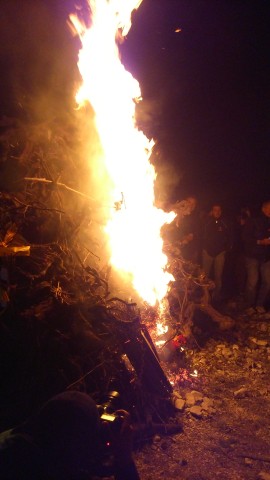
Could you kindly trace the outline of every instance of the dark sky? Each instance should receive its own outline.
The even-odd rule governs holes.
[[[147,0],[141,6],[135,18],[132,31],[129,37],[132,69],[137,72],[146,95],[161,99],[162,111],[160,138],[166,131],[165,149],[175,165],[180,165],[184,172],[184,177],[179,190],[194,191],[206,198],[210,188],[213,195],[228,203],[232,197],[239,203],[270,195],[270,100],[269,23],[270,17],[269,2],[242,0]],[[174,33],[177,27],[181,28],[181,33]]]
[[[183,177],[177,187],[172,188],[172,196],[182,197],[190,193],[197,194],[202,201],[221,201],[231,205],[259,202],[270,195],[270,93],[269,28],[270,12],[268,0],[143,0],[142,5],[134,15],[132,28],[121,50],[124,63],[139,80],[145,100],[141,124],[148,134],[155,136],[160,153],[158,168],[171,170],[176,179],[179,171]],[[74,2],[70,0],[1,0],[1,51],[1,113],[7,113],[11,102],[16,103],[23,90],[30,96],[46,97],[45,91],[53,91],[64,98],[76,76],[76,58],[78,45],[70,38],[65,25],[67,16]]]

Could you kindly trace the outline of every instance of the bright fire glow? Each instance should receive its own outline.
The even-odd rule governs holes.
[[[153,144],[143,133],[136,128],[135,117],[135,104],[140,101],[141,95],[139,84],[125,68],[120,61],[116,38],[127,34],[131,24],[131,12],[139,6],[142,0],[89,0],[92,16],[89,30],[76,17],[71,16],[72,22],[80,36],[82,45],[79,55],[79,68],[83,81],[77,96],[78,104],[88,100],[94,109],[96,125],[105,158],[100,158],[100,162],[104,161],[112,183],[111,191],[106,193],[111,205],[119,206],[109,211],[109,220],[106,226],[111,252],[111,263],[116,269],[129,274],[136,290],[143,299],[152,305],[159,301],[166,295],[168,284],[174,278],[166,271],[167,257],[162,251],[163,242],[160,236],[160,230],[163,224],[171,222],[175,216],[174,212],[166,213],[154,206],[154,183],[156,175],[154,168],[149,161]]]
[[[168,331],[168,326],[158,322],[156,326],[157,328],[157,335],[162,335],[167,333]]]

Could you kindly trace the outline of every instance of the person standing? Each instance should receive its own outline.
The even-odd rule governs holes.
[[[248,314],[262,314],[266,312],[265,306],[267,298],[270,292],[270,199],[262,204],[260,215],[249,219],[244,226],[243,236],[247,279],[246,283],[245,294],[246,305]]]
[[[218,204],[214,204],[211,209],[209,214],[205,222],[202,235],[202,267],[206,275],[210,277],[212,274],[215,285],[215,288],[213,292],[213,299],[215,302],[219,302],[221,298],[222,284],[222,280],[224,268],[226,252],[230,250],[232,242],[231,228],[229,227],[228,222],[222,217],[222,207]]]
[[[178,240],[182,256],[184,259],[193,263],[198,263],[199,249],[200,223],[197,211],[197,200],[194,196],[190,196],[185,200],[188,205],[188,207],[182,217],[179,221],[178,228]]]
[[[165,244],[172,245],[176,252],[176,255],[181,257],[182,259],[195,264],[198,262],[199,251],[200,227],[200,220],[197,211],[197,200],[194,196],[190,196],[181,201],[178,201],[170,206],[170,210],[175,211],[176,216],[172,223],[163,227],[162,234]]]
[[[236,298],[242,303],[244,301],[246,281],[246,269],[243,237],[243,233],[245,226],[251,215],[249,208],[241,208],[240,213],[236,216],[236,220],[234,224],[232,256],[231,259],[232,283],[233,288],[236,294]]]

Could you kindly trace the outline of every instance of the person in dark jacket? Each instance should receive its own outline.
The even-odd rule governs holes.
[[[108,436],[112,446],[112,466],[103,464],[104,452],[103,437],[108,438],[102,434],[102,424],[97,406],[93,400],[85,393],[74,391],[57,395],[44,404],[38,413],[19,427],[0,433],[0,478],[4,480],[28,480],[32,479],[45,480],[89,480],[98,476],[100,478],[114,475],[115,480],[139,480],[139,476],[134,462],[132,458],[130,421],[127,412],[120,410],[123,420],[119,429]]]
[[[247,207],[242,208],[236,218],[236,221],[234,225],[233,243],[232,256],[232,268],[234,280],[234,286],[238,299],[244,299],[246,282],[246,262],[244,250],[243,233],[246,224],[251,216],[250,209]]]
[[[246,265],[247,279],[245,293],[246,305],[248,309],[247,313],[257,313],[262,314],[266,312],[265,307],[265,303],[270,291],[270,199],[262,204],[260,216],[255,217],[251,217],[246,223],[243,233],[244,248],[246,260]]]
[[[217,302],[221,300],[222,281],[226,252],[231,248],[232,242],[232,238],[231,229],[228,224],[224,219],[222,215],[222,207],[218,204],[214,204],[211,209],[209,215],[206,219],[203,229],[202,238],[202,267],[206,275],[210,277],[213,270],[213,279],[215,283],[215,288],[213,294],[213,300]]]

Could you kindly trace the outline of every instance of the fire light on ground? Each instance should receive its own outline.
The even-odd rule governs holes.
[[[149,161],[153,144],[136,126],[135,117],[135,106],[141,99],[140,85],[124,67],[119,58],[118,44],[128,32],[131,25],[131,14],[134,9],[138,8],[142,0],[90,0],[89,3],[92,14],[90,28],[86,28],[75,16],[70,17],[80,37],[82,45],[79,55],[79,68],[83,81],[77,96],[78,103],[89,101],[95,112],[96,125],[103,151],[103,156],[99,162],[104,162],[112,183],[106,193],[109,204],[113,206],[108,213],[108,220],[105,230],[108,235],[111,252],[111,263],[118,271],[125,272],[142,299],[154,306],[166,296],[169,282],[174,278],[166,271],[167,257],[162,251],[163,243],[159,232],[164,223],[170,223],[176,215],[172,212],[168,213],[155,207],[154,186],[156,175],[154,168]]]

